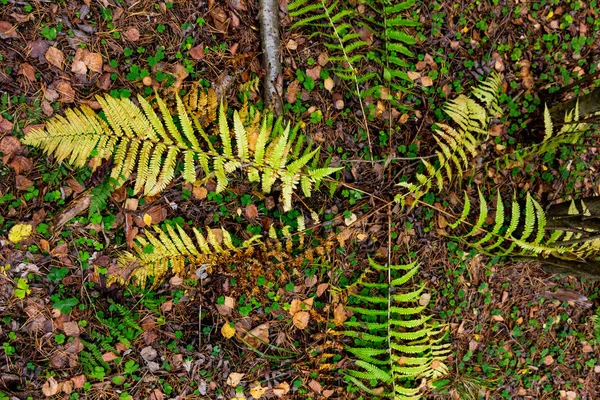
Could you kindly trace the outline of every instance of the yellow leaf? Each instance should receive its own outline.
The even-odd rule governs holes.
[[[28,224],[17,224],[10,229],[8,236],[9,241],[14,243],[18,243],[30,236],[32,233],[32,226]]]
[[[152,221],[152,216],[146,213],[143,216],[143,220],[146,225],[151,225]]]
[[[222,326],[221,331],[222,335],[226,338],[229,339],[235,335],[237,333],[236,332],[235,328],[231,327],[229,323],[226,323]]]
[[[250,395],[255,399],[260,399],[268,389],[267,387],[262,387],[257,381],[255,386],[250,389]]]

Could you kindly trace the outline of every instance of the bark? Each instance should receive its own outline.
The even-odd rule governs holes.
[[[597,88],[586,95],[576,98],[566,102],[560,103],[550,109],[550,113],[554,122],[563,122],[565,113],[573,110],[576,106],[577,102],[579,102],[579,112],[580,118],[594,113],[600,111],[600,88]]]
[[[278,11],[279,5],[276,0],[259,0],[259,8],[261,45],[263,54],[263,67],[265,71],[264,86],[264,96],[266,105],[272,107],[275,111],[277,115],[281,114],[283,108],[282,101],[282,89],[278,90],[278,82],[282,71],[280,59],[281,55],[281,49],[279,33],[279,18]]]
[[[600,232],[600,197],[596,196],[575,200],[574,204],[577,209],[578,214],[569,214],[569,209],[571,206],[572,202],[568,201],[549,207],[546,213],[547,224],[545,229],[562,230],[575,230],[592,229]],[[594,234],[592,231],[590,234]]]
[[[544,270],[550,273],[559,273],[595,280],[600,280],[600,261],[592,260],[577,261],[560,259],[555,257],[541,258],[533,257],[512,257],[513,260],[528,262],[540,262]]]

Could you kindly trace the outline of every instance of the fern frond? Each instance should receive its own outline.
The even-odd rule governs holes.
[[[116,99],[108,95],[97,97],[102,107],[106,121],[88,107],[66,111],[66,118],[59,116],[50,120],[44,130],[33,130],[27,134],[23,142],[53,154],[59,162],[68,160],[78,166],[84,166],[91,157],[95,155],[95,165],[99,165],[99,161],[113,157],[113,166],[110,176],[117,183],[116,188],[124,184],[131,176],[135,177],[134,194],[155,195],[161,192],[175,179],[176,171],[180,170],[185,182],[195,182],[197,178],[196,168],[198,164],[207,176],[212,175],[217,179],[217,192],[223,191],[229,184],[228,176],[238,170],[248,175],[248,179],[253,182],[262,181],[263,190],[268,194],[279,179],[283,185],[285,211],[291,209],[292,192],[300,182],[307,197],[311,195],[313,184],[317,184],[326,176],[339,170],[331,168],[309,170],[308,165],[320,153],[302,140],[294,141],[297,135],[297,127],[292,130],[289,124],[284,130],[280,121],[273,123],[270,115],[264,116],[259,130],[260,113],[246,108],[243,121],[238,112],[234,112],[232,131],[227,120],[224,104],[220,107],[217,125],[211,138],[204,130],[203,123],[189,111],[193,108],[211,123],[216,109],[214,92],[209,91],[202,94],[192,93],[184,100],[176,96],[177,117],[170,116],[166,103],[157,95],[155,99],[160,116],[146,99],[138,95],[139,107],[128,99]],[[216,137],[220,138],[222,148],[218,152],[212,144]],[[231,137],[235,135],[235,152]],[[183,168],[177,168],[177,163],[183,163]],[[249,129],[254,141],[250,142]]]
[[[400,399],[420,399],[419,390],[410,383],[420,378],[438,377],[448,369],[442,362],[449,353],[449,348],[441,343],[444,330],[436,329],[429,323],[430,317],[422,315],[425,307],[417,304],[424,289],[423,285],[412,291],[401,293],[402,287],[417,273],[419,265],[416,261],[411,264],[383,266],[369,258],[371,267],[379,277],[389,276],[388,282],[372,282],[367,279],[368,271],[357,281],[357,286],[363,289],[358,293],[350,293],[346,308],[352,312],[356,320],[345,322],[344,336],[356,339],[355,345],[346,347],[355,359],[355,368],[344,371],[346,378],[367,393],[373,393],[373,385],[386,386],[385,390],[378,389],[378,396]],[[370,382],[368,386],[362,382]]]

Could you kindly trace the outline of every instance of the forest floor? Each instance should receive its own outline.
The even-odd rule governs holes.
[[[350,284],[367,265],[367,254],[385,264],[390,249],[395,263],[402,255],[420,258],[420,277],[431,294],[431,310],[437,320],[448,325],[452,348],[447,385],[441,390],[427,390],[425,398],[596,399],[600,397],[600,332],[594,332],[592,318],[599,308],[600,285],[585,279],[549,274],[536,264],[514,263],[481,255],[446,237],[446,221],[421,208],[401,213],[393,201],[400,178],[415,171],[419,156],[433,155],[432,125],[443,118],[441,106],[496,70],[504,81],[501,105],[507,116],[484,145],[484,154],[494,157],[544,136],[526,125],[540,116],[545,102],[560,102],[597,85],[593,80],[553,96],[552,92],[596,71],[600,57],[600,7],[594,2],[546,0],[538,2],[494,1],[453,3],[435,0],[416,4],[411,13],[422,24],[414,29],[417,55],[408,68],[414,81],[392,132],[386,129],[387,110],[379,112],[376,100],[370,106],[368,141],[361,131],[364,111],[349,84],[333,76],[323,36],[311,36],[311,28],[294,28],[281,0],[284,118],[305,123],[306,135],[322,147],[321,158],[346,168],[335,179],[341,184],[330,194],[326,184],[308,203],[327,222],[313,228],[314,236],[335,241],[336,251],[324,240],[309,263],[293,259],[216,267],[212,274],[170,279],[155,289],[106,285],[105,273],[147,222],[193,224],[243,230],[248,224],[265,233],[272,221],[294,221],[299,211],[283,213],[277,195],[264,197],[238,181],[224,194],[175,182],[162,195],[133,202],[125,189],[114,191],[105,210],[93,213],[77,208],[85,191],[101,183],[108,169],[74,169],[14,140],[70,107],[86,104],[96,109],[96,95],[108,92],[119,97],[183,92],[195,81],[223,95],[230,107],[240,108],[245,94],[251,103],[261,102],[262,71],[256,0],[204,1],[93,0],[29,1],[0,0],[0,266],[0,399],[78,398],[107,399],[358,398],[339,371],[350,364],[341,339],[328,329],[346,318],[335,289]],[[543,205],[600,192],[598,142],[592,135],[583,146],[564,146],[515,168],[489,167],[471,178],[476,185],[496,188],[508,197],[529,190]],[[18,245],[8,241],[8,232],[18,222],[32,225],[34,234]],[[221,327],[230,322],[246,337],[225,338]],[[381,44],[363,30],[364,39],[374,47]],[[445,199],[434,199],[436,207],[447,207]]]

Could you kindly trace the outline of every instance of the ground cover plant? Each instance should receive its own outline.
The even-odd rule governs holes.
[[[594,102],[598,80],[598,8],[595,2],[475,3],[462,7],[437,1],[293,2],[281,5],[281,116],[265,108],[257,2],[55,2],[47,3],[0,0],[0,266],[0,342],[0,398],[302,398],[596,398],[600,369],[597,240],[597,131]]]

